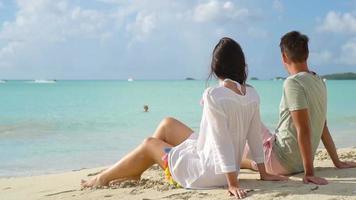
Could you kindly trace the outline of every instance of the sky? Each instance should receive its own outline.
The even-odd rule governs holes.
[[[296,1],[288,0],[229,0],[73,0],[0,0],[0,79],[126,79],[130,77],[137,79],[182,79],[189,77],[207,79],[212,50],[219,39],[225,36],[235,39],[243,48],[248,63],[249,76],[264,79],[287,75],[281,62],[279,44],[280,37],[286,32],[297,30],[308,35],[310,39],[309,47],[310,51],[309,62],[310,68],[320,74],[343,72],[356,72],[356,1],[320,0],[302,0]]]

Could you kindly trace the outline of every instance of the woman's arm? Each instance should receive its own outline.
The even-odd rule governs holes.
[[[238,171],[236,164],[235,153],[235,148],[227,124],[228,120],[225,112],[223,106],[225,102],[222,102],[216,98],[218,97],[208,93],[204,99],[204,112],[207,122],[207,128],[208,134],[212,136],[212,140],[211,144],[214,149],[213,154],[211,155],[214,159],[215,169],[215,174],[225,174],[230,172],[234,172]]]
[[[212,137],[213,141],[208,145],[213,145],[214,151],[213,155],[215,164],[215,174],[224,174],[227,180],[229,193],[237,198],[244,198],[246,195],[246,191],[240,188],[237,176],[237,169],[235,157],[235,148],[232,141],[231,137],[230,132],[227,126],[227,122],[228,120],[223,107],[224,102],[221,102],[216,99],[216,97],[208,93],[204,97],[204,111],[207,121],[209,133]]]
[[[257,164],[262,163],[264,163],[264,157],[262,137],[262,133],[261,129],[262,125],[260,117],[260,114],[259,107],[257,107],[252,117],[247,135],[247,142],[250,148],[250,151],[253,159]]]
[[[356,167],[356,163],[354,162],[344,162],[339,159],[335,145],[331,135],[327,126],[327,122],[325,122],[325,123],[321,139],[329,155],[335,166],[336,167],[341,169],[344,168],[349,168]]]

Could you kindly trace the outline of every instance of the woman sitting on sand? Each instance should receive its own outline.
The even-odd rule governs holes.
[[[246,191],[241,188],[237,178],[240,167],[246,140],[250,147],[252,155],[257,164],[261,180],[286,180],[286,177],[268,174],[265,169],[261,135],[261,125],[259,109],[259,96],[253,87],[246,85],[247,71],[244,54],[239,44],[230,38],[222,38],[213,50],[210,78],[213,75],[219,79],[219,85],[206,89],[203,95],[203,112],[199,135],[192,132],[194,131],[174,118],[166,118],[160,124],[152,137],[147,138],[138,147],[115,164],[92,179],[81,183],[83,187],[95,187],[108,185],[112,180],[139,180],[142,173],[154,164],[158,164],[166,173],[171,182],[182,186],[186,188],[201,189],[219,187],[228,185],[228,192],[238,198],[246,197]]]

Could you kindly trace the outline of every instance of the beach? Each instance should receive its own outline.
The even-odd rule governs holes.
[[[194,200],[233,199],[225,187],[206,190],[192,190],[170,185],[165,176],[169,172],[166,166],[170,166],[174,179],[194,188],[203,188],[207,185],[224,185],[226,176],[231,187],[237,182],[230,172],[237,171],[241,186],[248,191],[248,199],[287,199],[356,200],[356,169],[337,169],[326,151],[329,151],[338,167],[355,166],[356,159],[356,1],[241,1],[219,0],[171,1],[160,0],[148,1],[95,0],[91,1],[71,0],[0,0],[0,200],[103,199],[153,200],[158,199]],[[261,181],[254,162],[243,162],[245,142],[250,146],[252,158],[258,163],[262,158],[262,150],[270,150],[275,142],[280,148],[268,155],[274,163],[268,168],[277,172],[294,171],[311,173],[313,161],[315,177],[306,177],[304,181],[325,184],[327,179],[330,184],[321,186],[303,183],[303,173],[291,175],[289,181],[275,182]],[[125,176],[139,180],[109,182],[109,186],[87,189],[80,186],[104,184],[112,178]],[[184,143],[189,147],[176,152],[177,157],[169,155],[169,162],[163,158],[165,171],[160,168],[163,154],[166,159],[170,147],[184,147]],[[260,141],[260,125],[267,128],[274,137]],[[105,176],[86,182],[109,168]],[[244,191],[229,188],[234,194],[244,196]],[[200,136],[198,141],[191,140],[190,133]],[[263,176],[267,180],[284,179],[273,176]],[[335,150],[342,161],[353,161],[349,163],[338,162]],[[252,168],[239,170],[243,166]]]
[[[139,183],[127,181],[111,187],[100,189],[89,189],[81,190],[80,183],[80,179],[88,179],[105,168],[105,167],[89,169],[74,170],[69,172],[54,174],[37,176],[4,178],[0,178],[0,199],[9,200],[28,199],[26,200],[37,199],[47,200],[58,199],[71,199],[84,200],[105,199],[109,200],[114,199],[140,200],[159,199],[190,199],[194,200],[203,199],[211,200],[216,199],[234,199],[227,195],[226,189],[222,188],[207,190],[197,190],[177,189],[172,187],[164,180],[162,170],[157,166],[153,166],[143,174],[141,181]],[[324,177],[329,181],[329,185],[319,186],[311,184],[303,184],[301,181],[302,174],[298,174],[291,176],[289,181],[277,182],[272,182],[260,181],[258,173],[248,170],[241,170],[240,175],[240,183],[243,188],[254,190],[248,193],[247,199],[323,199],[356,199],[356,168],[350,169],[335,169],[324,148],[317,151],[315,161],[315,175]],[[338,152],[341,159],[351,161],[356,161],[356,147],[348,148],[339,149]]]
[[[112,188],[93,190],[80,190],[80,179],[90,179],[89,174],[94,174],[115,162],[152,134],[159,122],[165,117],[169,116],[179,119],[198,133],[202,109],[199,104],[202,93],[206,87],[206,81],[60,81],[50,84],[29,83],[24,81],[8,81],[0,87],[2,98],[0,120],[0,144],[1,148],[0,161],[0,200],[36,199],[139,199],[229,199],[226,189],[200,190],[172,189],[163,178],[163,172],[156,166],[144,173],[140,183],[126,183]],[[255,190],[249,193],[249,199],[356,199],[356,169],[336,170],[324,150],[317,154],[315,162],[316,174],[329,180],[331,184],[324,186],[306,185],[301,182],[301,174],[295,175],[287,182],[265,182],[257,180],[260,175],[248,170],[242,170],[240,176],[242,187]],[[356,81],[328,81],[328,121],[331,132],[342,159],[356,161],[356,139],[354,131],[356,127],[356,116],[354,112],[356,93],[346,93],[354,88]],[[251,81],[250,83],[257,89],[261,98],[261,113],[263,121],[272,132],[278,122],[278,107],[281,96],[282,81]],[[145,104],[149,105],[149,112],[142,112]]]

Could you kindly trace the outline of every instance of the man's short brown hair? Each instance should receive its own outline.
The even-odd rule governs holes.
[[[307,36],[297,31],[293,31],[286,33],[281,39],[280,44],[281,52],[286,54],[287,56],[292,62],[297,63],[305,62],[307,60],[309,52],[308,46],[308,42],[309,40]]]

